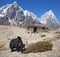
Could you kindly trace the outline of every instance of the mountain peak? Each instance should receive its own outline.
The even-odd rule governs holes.
[[[17,2],[18,1],[15,1],[11,4],[14,5],[18,5]]]
[[[20,10],[23,10],[22,7],[20,7],[17,3],[17,1],[15,1],[10,5],[15,8],[20,8]]]
[[[41,16],[42,19],[44,15],[45,17],[45,19],[49,19],[51,16],[51,19],[55,19],[56,20],[57,19],[53,11],[51,10],[50,10],[46,12]]]
[[[47,12],[51,15],[53,12],[54,11],[50,10]]]
[[[17,1],[14,1],[13,4],[17,4]]]
[[[55,16],[52,10],[49,10],[47,13],[48,15],[53,17],[54,16]]]
[[[52,13],[52,10],[49,10],[50,13]]]
[[[58,22],[56,17],[52,10],[49,10],[49,11],[43,14],[40,18],[40,22],[45,26],[47,26],[53,28],[57,28],[59,26],[59,22]]]

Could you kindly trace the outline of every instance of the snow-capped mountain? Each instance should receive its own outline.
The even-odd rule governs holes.
[[[42,24],[42,25],[52,28],[58,28],[60,26],[58,21],[57,20],[56,16],[55,15],[51,9],[50,11],[49,11],[45,13],[40,17],[40,21]]]
[[[1,19],[1,15],[2,16],[7,18],[7,21],[9,21],[10,25],[18,25],[23,22],[23,21],[25,18],[23,10],[16,2],[11,3],[13,4],[8,4],[0,8],[0,17]],[[0,21],[1,21],[2,20],[0,20]]]
[[[38,20],[37,16],[31,12],[27,10],[23,10],[17,3],[18,2],[13,2],[12,4],[8,4],[4,6],[0,7],[0,25],[17,25],[15,26],[23,24],[33,25],[44,26],[45,26],[53,28],[58,28],[60,26],[58,20],[57,22],[57,17],[56,19],[54,12],[53,14],[52,10],[49,11],[43,14],[40,18],[40,20]]]
[[[40,24],[40,23],[37,19],[36,15],[35,15],[31,12],[27,10],[24,11],[17,3],[18,2],[13,2],[12,4],[8,4],[0,8],[0,18],[3,17],[4,18],[5,16],[7,19],[6,24],[8,20],[8,23],[11,25],[21,25],[22,23],[26,23],[30,25],[31,24]],[[3,20],[5,19],[1,19]],[[0,19],[0,21],[1,21],[1,20]],[[27,23],[27,21],[28,21],[28,22]],[[3,25],[3,22],[2,23]]]

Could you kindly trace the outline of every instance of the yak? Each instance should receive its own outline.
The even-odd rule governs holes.
[[[11,52],[15,51],[19,51],[18,52],[20,51],[23,52],[25,48],[25,44],[23,44],[23,42],[20,36],[17,36],[17,38],[12,39],[10,42],[9,46],[11,50]]]

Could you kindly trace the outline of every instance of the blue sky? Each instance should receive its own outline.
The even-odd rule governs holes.
[[[55,14],[59,22],[60,20],[60,0],[0,0],[0,7],[6,4],[13,3],[15,1],[17,1],[18,5],[20,5],[24,10],[28,10],[31,11],[36,15],[38,16],[36,17],[39,17],[44,13],[50,10],[52,10]]]

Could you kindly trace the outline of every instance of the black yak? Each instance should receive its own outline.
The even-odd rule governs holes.
[[[23,44],[21,37],[18,36],[17,38],[13,39],[10,41],[10,45],[9,45],[11,49],[11,52],[15,51],[15,50],[19,52],[19,51],[23,52],[25,48],[25,44]]]

